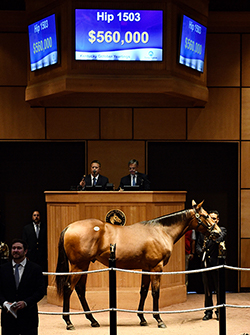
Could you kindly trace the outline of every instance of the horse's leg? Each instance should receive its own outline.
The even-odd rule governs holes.
[[[76,291],[84,311],[90,311],[90,309],[86,300],[85,294],[86,292],[86,283],[87,275],[82,275],[81,279],[80,280],[77,284],[75,288]],[[100,327],[100,325],[96,319],[95,319],[91,313],[87,313],[89,314],[85,314],[85,317],[91,322],[91,326],[94,327]]]
[[[151,285],[153,301],[153,311],[155,311],[159,312],[159,302],[160,284],[160,275],[152,275],[151,278]],[[166,325],[165,325],[158,312],[157,314],[153,314],[153,316],[156,320],[158,323],[158,327],[161,328],[166,328]]]
[[[67,312],[68,314],[70,307],[70,297],[77,284],[81,279],[82,275],[72,275],[68,277],[68,279],[65,284],[63,290],[63,312]],[[75,328],[70,319],[70,315],[63,315],[63,318],[66,323],[66,329],[69,330],[74,330]],[[77,272],[78,268],[74,268],[72,272]]]
[[[70,297],[72,293],[71,287],[70,286],[70,282],[68,281],[66,286],[64,286],[63,293],[63,312],[69,312],[70,304]],[[75,328],[70,319],[70,315],[63,315],[63,319],[66,323],[66,329],[69,330],[74,330]]]
[[[148,292],[150,281],[150,276],[148,275],[142,274],[141,288],[140,293],[140,300],[139,304],[138,311],[143,311],[144,306],[145,302]],[[147,326],[148,324],[145,318],[144,317],[143,313],[139,313],[137,314],[140,319],[140,325],[143,326]]]

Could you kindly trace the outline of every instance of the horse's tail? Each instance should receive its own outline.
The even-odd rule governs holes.
[[[57,273],[64,272],[69,272],[69,265],[68,258],[65,251],[64,246],[64,237],[65,233],[68,228],[67,226],[61,233],[60,236],[58,246],[58,257],[56,271]],[[56,281],[57,294],[62,297],[64,288],[68,283],[68,275],[56,275],[56,278],[55,283]]]

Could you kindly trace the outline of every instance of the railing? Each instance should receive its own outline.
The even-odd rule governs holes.
[[[67,275],[105,272],[109,272],[109,309],[75,312],[39,312],[39,314],[60,315],[74,315],[95,313],[106,312],[110,312],[110,335],[117,335],[117,312],[121,312],[138,313],[138,310],[129,310],[116,308],[116,271],[129,273],[142,274],[142,271],[128,270],[116,268],[115,250],[116,246],[111,244],[109,263],[109,268],[97,270],[79,272],[63,273],[44,272],[43,275]],[[219,274],[218,278],[219,296],[220,304],[215,306],[200,308],[186,310],[166,311],[160,311],[159,314],[165,314],[184,313],[208,310],[211,310],[215,308],[220,309],[219,318],[219,335],[226,335],[226,307],[239,308],[250,308],[250,305],[243,306],[237,305],[226,304],[225,279],[225,270],[250,271],[250,268],[242,268],[229,266],[224,264],[225,260],[224,256],[219,257],[219,258],[219,265],[214,267],[186,271],[166,272],[154,272],[154,274],[161,275],[187,274],[218,270]],[[155,314],[155,311],[142,311],[146,314]],[[152,272],[147,272],[143,271],[143,274],[147,274],[152,275]]]

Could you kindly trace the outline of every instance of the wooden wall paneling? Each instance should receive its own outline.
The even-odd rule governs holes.
[[[0,120],[1,118],[0,127],[0,139],[17,139],[21,140],[26,139],[34,140],[39,139],[45,139],[45,115],[44,108],[31,108],[29,104],[24,101],[24,87],[0,87]]]
[[[243,141],[245,142],[241,142],[241,188],[250,188],[250,168],[249,170],[250,162],[250,142],[248,141]]]
[[[48,225],[48,270],[49,268],[51,273],[56,271],[57,256],[58,257],[57,247],[61,231],[70,223],[76,221],[79,217],[79,204],[66,204],[62,205],[56,204],[47,204],[47,221],[53,223],[50,225]],[[48,278],[49,285],[53,284],[55,277],[50,275]]]
[[[99,108],[46,108],[46,129],[47,139],[99,139]]]
[[[236,88],[209,88],[209,101],[205,108],[192,108],[188,109],[188,121],[187,119],[188,127],[188,140],[239,140],[240,136],[240,89]]]
[[[186,108],[135,108],[134,113],[134,139],[160,139],[164,140],[171,139],[186,139]]]
[[[208,34],[207,37],[207,86],[240,86],[240,70],[241,66],[240,59],[240,34]]]
[[[241,131],[241,135],[242,140],[250,140],[250,88],[243,88],[241,89],[242,95],[242,102],[241,100],[242,106],[242,112]]]
[[[27,86],[27,33],[0,33],[0,46],[1,44],[0,53],[0,61],[1,65],[0,74],[0,86]]]
[[[241,238],[250,238],[250,219],[249,221],[250,213],[250,205],[249,207],[250,199],[250,191],[249,189],[247,190],[241,190]]]
[[[87,150],[88,154],[88,174],[90,171],[90,162],[95,159],[100,160],[101,164],[101,174],[109,178],[109,182],[114,184],[117,189],[119,185],[121,177],[122,177],[128,174],[128,163],[131,159],[136,158],[139,162],[139,171],[143,173],[145,172],[145,159],[146,155],[145,150],[145,141],[88,141],[88,146]]]
[[[101,139],[127,139],[132,140],[132,131],[133,127],[132,122],[132,108],[101,108]]]
[[[250,86],[250,34],[242,34],[242,66],[241,70],[242,82],[242,86]]]
[[[0,13],[0,31],[2,32],[6,32],[11,33],[9,32],[18,33],[22,33],[27,34],[26,12],[22,11],[10,10],[1,10]],[[26,43],[25,49],[25,53],[27,53],[27,45]]]
[[[250,268],[250,260],[249,256],[250,252],[250,239],[241,239],[241,267],[246,268]],[[240,278],[241,276],[241,282],[240,284],[242,288],[249,288],[250,278],[250,272],[248,271],[241,271]]]
[[[194,107],[193,101],[187,100],[185,98],[172,96],[164,93],[165,92],[147,93],[138,93],[134,92],[123,94],[125,93],[98,93],[98,94],[91,92],[77,92],[75,93],[70,93],[63,95],[61,95],[59,99],[58,96],[48,96],[43,100],[36,101],[35,106],[42,106],[46,107],[48,106],[57,108],[60,107],[82,107],[123,108],[129,108],[134,107],[143,108],[147,107],[151,108],[158,107],[160,108],[165,107],[173,108],[172,107],[184,108],[189,107]],[[206,92],[206,102],[208,99],[208,90],[204,89]],[[199,106],[203,106],[203,104],[195,103]],[[175,86],[179,84],[178,82],[175,82]],[[186,82],[187,87],[189,82]]]
[[[250,32],[250,28],[248,23],[250,19],[250,15],[249,11],[231,11],[233,12],[225,11],[210,11],[209,14],[209,18],[208,22],[209,26],[209,32],[222,33],[241,33],[243,32],[248,33]]]

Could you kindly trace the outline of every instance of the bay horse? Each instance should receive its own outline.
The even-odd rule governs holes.
[[[174,244],[189,230],[194,229],[213,239],[217,238],[221,232],[219,227],[202,207],[203,202],[197,205],[193,199],[192,204],[192,208],[163,216],[152,220],[141,222],[126,226],[113,225],[96,219],[87,219],[74,222],[69,225],[61,232],[58,247],[58,259],[56,273],[69,272],[69,262],[70,264],[70,272],[79,272],[88,270],[90,262],[96,260],[109,267],[110,247],[111,244],[116,244],[116,267],[124,269],[142,269],[142,271],[152,272],[151,276],[147,274],[142,274],[142,276],[138,314],[141,326],[146,326],[147,322],[143,314],[143,310],[150,283],[151,282],[152,295],[153,299],[153,316],[156,320],[160,329],[166,327],[159,314],[159,310],[160,274],[154,275],[154,272],[163,272],[163,266],[167,264],[172,253]],[[75,274],[73,275],[60,275],[56,276],[57,293],[63,297],[63,312],[69,312],[69,304],[71,293],[75,289],[84,310],[89,312],[90,310],[85,297],[87,274]],[[91,313],[86,313],[86,318],[90,320],[92,328],[101,326]],[[75,328],[71,322],[69,315],[63,315],[63,318],[66,323],[66,329],[70,330]]]

